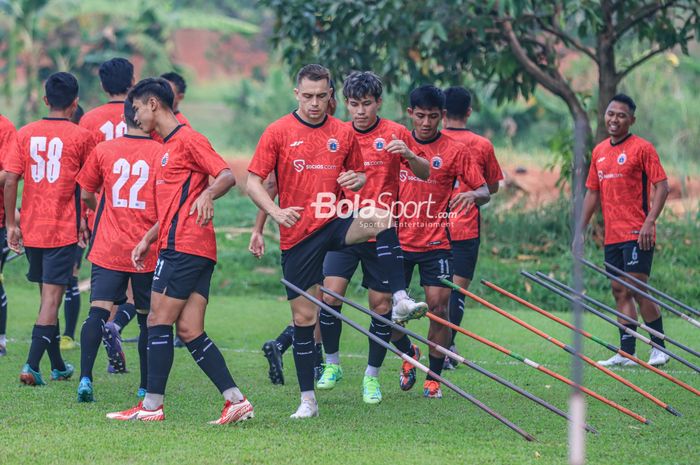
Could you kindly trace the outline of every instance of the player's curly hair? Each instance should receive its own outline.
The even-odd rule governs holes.
[[[354,71],[346,77],[343,86],[343,94],[346,100],[351,98],[358,100],[371,96],[377,100],[381,98],[383,90],[382,80],[377,75],[370,71]]]

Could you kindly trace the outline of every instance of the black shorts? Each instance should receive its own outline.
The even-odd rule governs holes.
[[[81,267],[83,255],[85,251],[85,249],[78,246],[77,248],[76,246],[75,264],[74,262],[75,268],[80,269]]]
[[[139,310],[150,310],[151,287],[153,279],[153,272],[141,273],[118,271],[108,269],[92,263],[91,278],[91,290],[90,301],[110,301],[117,305],[121,305],[127,301],[126,290],[131,279],[135,307]]]
[[[471,280],[473,279],[479,251],[480,242],[479,238],[456,241],[451,241],[453,259],[454,261],[454,275]]]
[[[281,260],[283,275],[286,280],[304,290],[308,289],[315,285],[323,283],[323,269],[324,259],[328,251],[341,249],[345,247],[345,237],[354,218],[336,218],[324,226],[306,239],[287,250],[282,251]],[[286,290],[289,301],[300,295],[288,288]]]
[[[627,242],[605,245],[604,250],[604,255],[605,261],[622,270],[629,273],[638,273],[650,276],[654,252],[654,246],[649,250],[644,251],[640,249],[637,241],[627,241]],[[608,272],[618,276],[612,269],[607,269]]]
[[[389,283],[387,279],[382,276],[376,250],[376,242],[363,242],[365,243],[355,244],[336,251],[331,251],[326,254],[323,264],[323,273],[324,277],[340,277],[350,281],[360,263],[363,275],[362,286],[367,289],[385,293],[390,293]]]
[[[420,279],[420,286],[449,287],[441,282],[441,278],[451,280],[453,275],[452,254],[450,250],[436,250],[427,252],[408,252],[404,251],[404,265],[406,284],[407,288],[411,281],[414,268],[418,264]]]
[[[29,281],[38,283],[58,285],[68,285],[73,275],[73,268],[75,261],[76,248],[78,248],[77,244],[72,244],[66,246],[50,248],[25,247],[25,254],[29,263],[29,269],[26,276]]]
[[[152,291],[177,299],[187,300],[194,291],[208,300],[211,280],[215,265],[213,260],[199,256],[166,249],[160,251],[152,282]]]

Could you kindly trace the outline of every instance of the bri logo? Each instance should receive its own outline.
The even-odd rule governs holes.
[[[330,138],[327,142],[327,147],[330,152],[337,152],[339,148],[339,144],[338,140],[334,138]]]
[[[161,161],[161,166],[164,167],[165,167],[168,162],[169,158],[169,154],[167,151],[162,158]]]

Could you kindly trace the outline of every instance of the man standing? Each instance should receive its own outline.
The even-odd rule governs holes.
[[[636,105],[631,97],[619,93],[611,99],[606,110],[605,122],[609,137],[594,148],[586,186],[588,190],[585,196],[581,222],[583,230],[579,232],[574,240],[584,242],[585,228],[599,205],[602,209],[605,232],[605,261],[647,283],[650,275],[655,244],[655,224],[664,206],[669,190],[667,178],[654,146],[649,142],[631,133],[629,128],[634,124]],[[612,291],[618,311],[636,320],[637,316],[636,303],[645,322],[650,328],[663,333],[662,316],[656,304],[631,291],[615,281],[611,281]],[[621,349],[630,354],[635,354],[636,339],[620,331]],[[670,356],[652,347],[648,364],[658,366],[668,362]],[[598,363],[605,366],[629,366],[635,363],[617,354],[609,359]],[[651,340],[664,347],[663,339],[651,335]],[[637,326],[620,321],[632,330]]]
[[[3,160],[12,152],[17,151],[17,132],[12,122],[4,116],[0,114],[0,170],[4,170],[4,164]],[[7,311],[7,295],[4,288],[2,272],[7,254],[3,251],[0,254],[0,356],[5,356],[7,343],[6,338]],[[3,249],[7,246],[5,222],[4,197],[3,189],[0,189],[0,244]],[[14,215],[14,209],[9,212]],[[4,185],[4,176],[2,182]]]

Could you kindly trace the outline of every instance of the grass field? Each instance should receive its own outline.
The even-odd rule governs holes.
[[[297,406],[298,394],[291,355],[285,355],[286,386],[272,386],[267,379],[267,364],[260,351],[261,342],[276,335],[290,318],[286,303],[276,299],[213,296],[208,317],[209,334],[219,345],[239,385],[255,406],[256,419],[235,427],[210,427],[206,422],[217,417],[223,404],[217,391],[197,368],[186,350],[177,350],[166,402],[167,421],[158,424],[116,423],[105,420],[104,413],[135,405],[138,379],[136,344],[126,344],[131,373],[124,375],[107,375],[103,350],[98,357],[95,383],[97,403],[86,405],[75,402],[77,381],[55,382],[40,388],[21,387],[16,378],[25,359],[38,298],[34,290],[22,285],[9,288],[9,354],[0,360],[0,464],[30,463],[170,463],[389,464],[403,463],[563,464],[567,456],[567,424],[563,419],[463,366],[446,376],[536,436],[539,442],[529,443],[447,389],[442,400],[422,399],[420,385],[406,393],[398,388],[399,359],[389,355],[380,376],[385,400],[378,407],[362,404],[360,386],[366,360],[366,340],[347,325],[343,332],[341,350],[345,377],[333,391],[319,393],[321,417],[301,422],[287,419]],[[700,402],[694,395],[643,369],[619,369],[621,374],[684,413],[682,419],[670,415],[627,388],[592,369],[586,369],[586,385],[652,420],[648,427],[592,399],[588,404],[588,421],[601,432],[598,436],[588,435],[588,464],[696,464],[700,459],[697,436],[700,425]],[[471,308],[465,318],[465,326],[563,374],[570,374],[567,354],[485,308]],[[565,410],[569,388],[496,352],[463,338],[457,341],[462,354]],[[668,333],[697,349],[697,330],[670,315],[665,320]],[[568,331],[535,314],[519,309],[517,315],[566,342],[571,339]],[[597,319],[586,318],[585,325],[592,332],[616,344],[618,332]],[[674,375],[698,387],[698,376],[674,361],[666,368]],[[597,359],[609,357],[603,348],[586,343],[586,353]],[[367,319],[352,309],[344,309],[345,314],[367,325]],[[79,351],[66,352],[66,360],[78,365]],[[426,321],[411,323],[411,328],[424,333]],[[491,292],[477,285],[474,290],[487,298]],[[136,334],[135,323],[125,331],[126,338]],[[48,377],[48,359],[42,361],[43,374]],[[647,347],[640,347],[637,354],[647,357]]]

